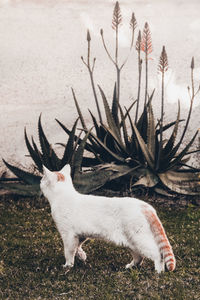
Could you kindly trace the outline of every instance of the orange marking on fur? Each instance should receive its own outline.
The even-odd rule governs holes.
[[[167,252],[164,256],[163,258],[165,259],[170,256],[171,256],[171,252]]]
[[[161,250],[159,251],[164,254],[164,259],[166,264],[169,271],[173,271],[175,268],[175,260],[171,246],[168,240],[163,227],[160,221],[154,212],[150,210],[145,206],[143,212],[145,215],[151,227],[152,233],[153,233],[155,238],[160,237],[160,239],[161,240],[157,241],[158,246],[160,245],[158,244],[164,243],[164,245],[158,248]],[[166,259],[169,257],[170,257],[168,260]]]
[[[169,253],[171,253],[171,247],[169,245],[165,245],[165,246],[160,247],[160,251],[166,250],[169,250]],[[165,251],[165,252],[166,252],[167,251]]]
[[[175,265],[176,264],[172,263],[168,265],[168,270],[170,271],[174,271],[175,267]]]
[[[169,258],[171,259],[166,260],[166,264],[170,265],[170,263],[168,262],[174,263],[174,262],[173,258]]]
[[[65,181],[65,176],[62,174],[58,172],[55,172],[57,176],[57,180],[60,181]]]

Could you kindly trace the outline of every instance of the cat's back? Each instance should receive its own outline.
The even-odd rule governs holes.
[[[105,210],[106,211],[114,212],[127,215],[131,215],[135,214],[136,215],[141,214],[145,206],[145,208],[150,210],[154,210],[152,206],[143,201],[136,198],[130,197],[110,197],[91,195],[82,195],[81,198],[82,205],[86,208],[87,207],[92,210],[93,209]]]

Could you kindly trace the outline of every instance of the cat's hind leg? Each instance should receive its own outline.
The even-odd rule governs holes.
[[[155,270],[159,273],[166,271],[165,270],[165,266],[164,259],[160,258],[155,260],[154,261]]]
[[[87,257],[86,253],[85,252],[82,248],[82,245],[89,239],[85,238],[87,239],[81,239],[80,237],[79,242],[79,244],[76,252],[76,256],[81,260],[84,262],[86,261]]]
[[[128,269],[133,267],[134,266],[139,266],[141,265],[143,261],[143,257],[137,253],[132,252],[132,261],[128,264],[127,264],[125,268]]]
[[[82,248],[81,245],[79,246],[78,247],[76,251],[76,255],[78,258],[84,262],[86,261],[87,257],[86,253],[85,252]]]

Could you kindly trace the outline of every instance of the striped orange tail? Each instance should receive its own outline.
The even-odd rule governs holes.
[[[176,263],[175,258],[173,253],[172,248],[169,242],[164,229],[158,217],[155,212],[154,212],[148,208],[145,207],[144,212],[145,215],[149,223],[154,236],[159,248],[160,252],[163,256],[163,258],[167,267],[167,268],[169,271],[173,271],[175,269]]]

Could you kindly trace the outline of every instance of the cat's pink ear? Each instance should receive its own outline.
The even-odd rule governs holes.
[[[55,173],[57,176],[57,181],[65,181],[65,177],[62,173],[56,172]]]

